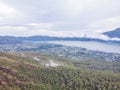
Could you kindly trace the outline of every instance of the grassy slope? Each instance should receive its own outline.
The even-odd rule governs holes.
[[[120,86],[120,74],[109,71],[92,71],[83,69],[76,67],[69,62],[64,62],[67,60],[61,59],[61,60],[56,58],[44,55],[39,55],[40,59],[41,57],[41,62],[38,63],[37,61],[30,59],[33,57],[30,57],[34,54],[34,56],[38,54],[30,53],[25,53],[26,57],[21,57],[20,54],[16,53],[0,53],[0,90],[119,90]],[[53,67],[47,67],[39,63],[45,62],[44,63],[48,61],[50,59],[55,59],[59,62],[61,61],[61,64],[63,61],[63,66]]]

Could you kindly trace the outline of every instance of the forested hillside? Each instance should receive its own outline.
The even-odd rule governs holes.
[[[120,88],[120,72],[116,73],[112,71],[108,70],[90,70],[82,68],[78,65],[77,67],[72,61],[69,60],[68,59],[66,63],[66,59],[55,58],[53,57],[40,54],[39,55],[39,56],[32,58],[30,57],[35,56],[39,54],[33,53],[26,53],[22,54],[18,53],[5,53],[1,52],[0,55],[0,90],[119,90]],[[46,64],[49,60],[52,60],[57,63],[56,66],[54,62],[54,65]]]

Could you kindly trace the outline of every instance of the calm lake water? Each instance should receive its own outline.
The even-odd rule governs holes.
[[[48,43],[59,44],[67,46],[70,46],[81,47],[91,50],[96,50],[100,51],[107,52],[120,53],[120,44],[115,44],[111,43],[107,44],[109,43],[105,43],[90,41],[51,41]]]

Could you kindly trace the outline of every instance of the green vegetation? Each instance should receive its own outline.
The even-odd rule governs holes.
[[[52,56],[48,56],[40,54],[34,53],[23,53],[26,55],[23,57],[19,55],[21,54],[17,53],[2,53],[1,51],[0,56],[0,90],[119,90],[120,88],[120,73],[118,72],[116,73],[110,70],[105,68],[104,71],[101,68],[106,64],[109,62],[104,63],[104,65],[100,67],[92,70],[87,70],[90,68],[88,67],[87,67],[89,63],[93,65],[96,67],[95,65],[99,65],[98,61],[97,63],[96,63],[92,61],[91,62],[79,61],[74,61],[70,60],[62,59]],[[48,66],[43,65],[49,61],[49,59],[56,60],[56,62],[60,63],[61,65],[56,67]],[[33,58],[32,60],[32,56],[36,56],[40,58],[40,61],[35,61]]]

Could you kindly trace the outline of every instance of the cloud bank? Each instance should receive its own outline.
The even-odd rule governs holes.
[[[5,35],[20,36],[24,36],[43,35],[53,36],[72,37],[81,37],[85,36],[89,37],[102,38],[106,40],[110,39],[106,36],[100,34],[100,33],[114,29],[120,27],[120,4],[119,6],[120,0],[71,0],[22,0],[0,0],[0,34],[1,36]]]

